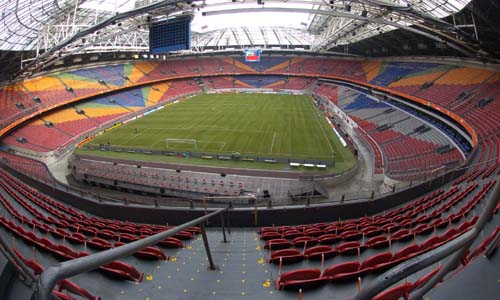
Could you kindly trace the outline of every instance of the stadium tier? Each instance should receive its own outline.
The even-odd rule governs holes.
[[[43,105],[52,105],[78,98],[98,92],[153,80],[186,76],[198,76],[220,74],[237,74],[254,73],[285,74],[339,77],[386,87],[430,101],[442,106],[456,104],[462,94],[463,102],[478,102],[489,97],[496,97],[498,90],[498,73],[469,67],[452,67],[444,65],[426,63],[426,64],[402,62],[377,63],[345,60],[301,58],[274,59],[254,65],[233,59],[217,58],[143,62],[105,67],[96,67],[27,80],[21,84],[2,88],[0,94],[5,111],[1,119],[6,119],[21,108],[16,107],[17,101],[8,95],[8,89],[29,93],[31,97],[23,96],[24,110],[39,104],[28,98],[38,97]],[[468,121],[469,110],[464,113],[464,118]],[[256,80],[252,86],[262,86]],[[476,106],[468,108],[473,111],[477,110]]]
[[[395,108],[386,103],[381,102],[371,97],[343,88],[333,87],[323,83],[316,91],[317,94],[328,99],[337,99],[337,104],[359,127],[359,131],[365,137],[370,136],[367,140],[375,154],[375,169],[378,174],[383,164],[386,168],[386,174],[394,178],[409,180],[428,177],[436,169],[444,165],[459,164],[463,159],[459,151],[454,148],[445,153],[438,153],[439,149],[450,144],[451,140],[447,139],[444,134],[436,128],[427,126],[424,122],[401,110]],[[383,156],[379,155],[382,150]]]
[[[329,292],[328,284],[343,284],[343,295],[352,295],[360,281],[365,285],[376,274],[437,248],[469,231],[478,219],[477,215],[496,182],[491,175],[479,177],[485,169],[463,176],[450,185],[415,200],[410,203],[384,213],[366,217],[300,225],[263,227],[258,230],[260,241],[256,240],[259,256],[266,258],[257,266],[277,275],[269,288],[307,292],[314,287],[319,296]],[[0,174],[0,204],[4,209],[0,218],[0,234],[11,236],[15,253],[36,275],[58,262],[88,255],[127,244],[174,227],[112,220],[88,215],[35,190],[2,170]],[[169,272],[167,268],[155,268],[153,261],[184,261],[179,266],[190,268],[190,261],[184,258],[187,254],[196,255],[191,249],[199,246],[200,241],[193,240],[201,230],[196,227],[190,227],[174,236],[137,252],[133,256],[122,261],[115,261],[68,281],[59,282],[61,288],[53,292],[91,299],[108,296],[105,286],[115,286],[119,281],[145,282]],[[485,238],[475,243],[462,261],[462,269],[473,263],[484,253],[500,230],[498,226],[490,226],[485,232]],[[440,268],[435,266],[414,274],[403,282],[413,282],[411,288],[416,289],[432,276],[426,275]],[[195,275],[183,273],[173,276],[179,281]],[[245,231],[233,230],[232,236],[242,238],[246,235]],[[240,274],[236,272],[231,275],[239,281],[246,278],[246,272]],[[183,291],[183,286],[170,286],[171,292]],[[89,284],[97,277],[106,284],[100,285]],[[376,299],[385,299],[381,293]],[[263,275],[262,281],[269,277]],[[250,267],[249,272],[256,271]]]
[[[0,201],[4,211],[0,217],[0,221],[2,234],[10,233],[16,241],[14,251],[32,270],[36,274],[40,274],[48,266],[57,262],[90,255],[94,253],[123,245],[168,229],[173,227],[123,222],[102,218],[90,217],[70,207],[63,205],[27,186],[4,171],[0,171]],[[155,247],[148,247],[135,253],[133,259],[129,259],[127,263],[119,261],[115,261],[99,268],[99,271],[109,278],[139,282],[143,280],[143,272],[138,271],[133,265],[139,264],[136,260],[158,260],[165,261],[170,258],[163,252],[168,248],[182,248],[201,231],[195,226],[190,228],[162,241]],[[77,284],[69,281],[60,282],[65,293],[74,294],[90,299],[97,299],[88,291]],[[33,251],[37,251],[37,256],[33,256]],[[175,254],[183,250],[175,250]],[[80,276],[76,281],[82,281]]]
[[[348,300],[462,300],[499,298],[500,234],[500,11],[499,0],[339,1],[134,0],[15,0],[0,3],[0,300],[260,300],[325,299]]]
[[[324,223],[260,228],[259,232],[262,245],[269,252],[267,263],[280,265],[272,269],[279,269],[279,275],[275,282],[276,289],[304,290],[330,283],[357,283],[358,277],[365,278],[370,274],[382,272],[404,261],[431,250],[455,238],[468,230],[477,220],[473,212],[485,197],[495,182],[487,180],[479,185],[478,182],[454,185],[444,190],[438,190],[407,205],[381,215]],[[479,245],[476,251],[472,251],[465,259],[469,261],[485,250],[483,245]],[[321,268],[318,268],[318,261],[321,261]],[[497,227],[493,232],[499,231]]]
[[[46,165],[39,161],[32,159],[16,155],[1,151],[0,156],[2,162],[14,169],[18,170],[30,176],[38,179],[48,183],[53,183],[54,179],[51,174]]]
[[[235,59],[222,58],[194,59],[167,61],[150,61],[77,70],[46,77],[36,78],[11,87],[2,89],[2,105],[6,106],[2,113],[2,118],[11,121],[18,111],[23,111],[15,103],[24,103],[24,109],[33,108],[38,109],[63,102],[89,94],[147,81],[182,76],[244,72],[271,73],[297,73],[306,75],[329,76],[351,79],[405,92],[405,87],[421,87],[411,95],[434,101],[439,105],[448,106],[456,102],[459,95],[470,95],[457,111],[465,119],[475,125],[476,130],[486,135],[498,128],[496,112],[489,114],[484,113],[485,106],[496,105],[496,101],[480,101],[486,99],[496,97],[498,88],[498,74],[494,72],[464,67],[452,67],[432,63],[362,62],[345,60],[337,61],[326,59],[296,58],[281,58],[277,57],[254,65]],[[315,81],[304,78],[277,76],[244,75],[238,76],[211,77],[203,79],[207,87],[212,89],[232,88],[308,89]],[[347,111],[355,111],[359,116],[370,118],[366,113],[377,114],[374,105],[382,109],[385,105],[370,101],[366,101],[366,97],[359,96],[346,105],[340,101],[341,107]],[[167,82],[170,91],[167,97],[173,97],[183,94],[190,93],[199,88],[193,80]],[[123,107],[123,112],[134,111],[129,107],[147,107],[150,103],[143,104],[140,97],[134,97],[132,92],[116,98],[116,106]],[[379,137],[377,142],[382,143],[395,138],[389,129],[387,132],[372,132]],[[59,141],[71,136],[58,132],[53,137]],[[40,102],[26,100],[30,96],[39,97]],[[101,98],[100,103],[109,104],[107,98]],[[323,96],[329,98],[336,98],[324,91]],[[444,102],[432,97],[447,97]],[[57,143],[49,143],[49,149],[53,149]],[[474,74],[466,79],[462,79],[464,74]],[[458,157],[448,155],[453,160]],[[69,123],[62,126],[73,126]],[[423,85],[429,86],[422,90]],[[481,126],[476,125],[481,121]]]
[[[279,56],[252,63],[233,57],[202,57],[166,60],[147,60],[58,72],[0,87],[0,114],[2,129],[14,124],[2,137],[0,159],[5,168],[0,171],[0,236],[11,239],[15,256],[37,275],[58,262],[75,259],[130,244],[175,227],[116,220],[95,216],[58,201],[48,190],[40,192],[6,170],[12,169],[57,187],[55,179],[42,162],[12,154],[28,155],[62,153],[65,149],[116,124],[148,114],[160,105],[167,105],[192,95],[220,90],[247,92],[254,90],[285,94],[309,93],[325,101],[316,103],[319,116],[331,117],[329,107],[338,107],[341,112],[328,119],[332,128],[341,129],[335,121],[341,120],[353,128],[348,134],[358,135],[372,157],[374,175],[397,181],[422,182],[432,179],[404,198],[373,212],[369,206],[357,209],[357,215],[370,215],[358,218],[344,217],[326,222],[297,225],[266,214],[266,223],[287,224],[262,227],[257,231],[248,228],[232,230],[233,250],[221,242],[216,245],[215,257],[224,261],[222,268],[232,268],[229,274],[213,272],[218,277],[206,277],[207,259],[201,253],[203,245],[199,227],[190,227],[156,244],[135,252],[133,256],[103,265],[93,271],[59,282],[52,294],[63,299],[107,299],[113,296],[108,286],[117,287],[131,298],[143,297],[143,284],[150,286],[156,278],[167,278],[171,295],[202,295],[201,289],[209,289],[212,296],[224,293],[216,287],[221,283],[229,285],[244,284],[238,294],[231,292],[230,297],[250,295],[246,282],[259,283],[264,289],[252,289],[250,298],[282,299],[284,289],[307,293],[314,287],[314,297],[325,298],[338,290],[342,298],[352,298],[361,286],[374,280],[378,274],[438,248],[472,231],[486,202],[492,195],[500,170],[499,102],[500,92],[500,73],[484,69],[443,64]],[[131,163],[118,157],[112,161],[102,161],[86,158],[64,165],[80,183],[66,203],[87,196],[81,186],[98,189],[110,188],[109,194],[125,191],[136,194],[138,201],[122,205],[137,218],[150,219],[134,211],[152,193],[148,188],[161,188],[151,209],[162,212],[157,202],[180,199],[163,199],[165,191],[181,191],[201,195],[204,199],[222,197],[247,197],[242,209],[256,207],[253,216],[232,221],[261,226],[261,210],[274,209],[272,201],[263,196],[257,204],[254,193],[267,184],[288,186],[290,178],[271,179],[268,174],[260,181],[242,181],[222,168],[211,174],[185,169],[181,164],[164,171],[156,164]],[[409,106],[389,100],[382,101],[369,94],[371,89],[378,89],[434,106],[424,108],[428,111],[449,110],[471,125],[478,138],[475,150],[448,125]],[[435,265],[406,278],[372,299],[397,299],[423,286],[442,266]],[[495,220],[489,223],[479,239],[463,257],[459,271],[475,263],[495,240],[500,230]],[[432,182],[441,169],[463,166],[465,161],[479,164],[459,171],[462,176],[448,182]],[[304,192],[310,179],[305,172],[294,195],[288,190],[290,202],[319,191]],[[327,79],[368,86],[368,92],[362,93],[358,88],[326,83]],[[104,196],[92,204],[95,213],[102,205],[121,206]],[[205,136],[220,149],[227,146],[205,131]],[[190,213],[208,213],[207,207],[194,208],[192,198]],[[223,199],[214,199],[216,206],[227,206]],[[239,128],[222,128],[234,136]],[[196,280],[205,284],[199,288],[188,284]],[[127,213],[116,208],[116,215],[126,218]],[[272,151],[277,133],[271,131]],[[122,285],[121,280],[131,281],[139,285]],[[178,221],[185,215],[174,210]],[[22,123],[12,123],[27,116],[32,115]],[[188,154],[179,152],[174,155],[190,158]],[[153,212],[151,219],[163,218]],[[264,139],[267,132],[262,131],[259,138]],[[107,152],[104,146],[95,151]],[[97,278],[103,284],[93,285]],[[135,185],[147,190],[134,190]],[[155,293],[162,288],[155,285]],[[213,159],[206,154],[202,159]]]
[[[55,150],[68,144],[76,138],[84,136],[97,128],[102,130],[120,118],[137,111],[142,110],[167,100],[183,95],[193,94],[199,92],[199,87],[193,80],[179,80],[164,84],[158,84],[141,88],[136,88],[110,96],[99,97],[79,105],[58,110],[47,115],[43,119],[35,120],[18,129],[14,130],[10,135],[4,139],[4,143],[10,145],[37,151],[45,152]]]

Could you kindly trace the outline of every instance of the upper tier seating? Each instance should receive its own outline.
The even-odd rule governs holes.
[[[184,76],[201,76],[209,74],[234,74],[261,73],[302,74],[314,76],[331,76],[386,86],[391,89],[416,96],[452,108],[461,108],[457,110],[466,120],[474,124],[477,129],[487,134],[498,129],[497,115],[489,115],[482,109],[476,106],[481,100],[491,98],[495,100],[500,92],[499,74],[486,70],[468,67],[460,67],[431,63],[385,62],[376,61],[364,62],[360,61],[297,57],[293,58],[264,57],[260,63],[245,63],[241,60],[229,57],[160,61],[139,61],[132,64],[121,64],[80,69],[42,77],[38,77],[0,89],[0,121],[3,126],[38,109],[93,94],[147,81]],[[293,79],[289,84],[295,88]],[[41,99],[36,103],[33,98]],[[480,124],[484,116],[484,124]],[[497,101],[491,101],[493,106]]]
[[[53,183],[54,180],[48,169],[46,165],[39,161],[12,154],[2,151],[0,151],[0,160],[5,164],[12,168],[30,176],[38,179],[48,183]]]
[[[109,96],[98,97],[83,104],[54,111],[45,115],[43,119],[33,120],[21,127],[13,131],[9,135],[2,139],[2,143],[39,152],[46,152],[57,149],[66,145],[77,138],[83,136],[96,129],[116,121],[132,112],[149,107],[161,102],[181,96],[198,92],[201,88],[193,81],[189,79],[174,81],[141,88],[136,88]]]
[[[365,137],[373,150],[375,161],[375,174],[380,173],[383,165],[387,174],[392,177],[405,180],[417,180],[431,176],[434,170],[446,164],[456,164],[464,160],[457,149],[453,148],[448,152],[441,154],[437,150],[450,144],[449,140],[439,131],[416,118],[396,109],[385,103],[376,101],[369,97],[351,90],[323,84],[316,89],[325,98],[335,97],[339,106],[359,125],[358,132]]]
[[[481,139],[497,132],[500,127],[497,98],[500,94],[500,75],[492,71],[469,67],[461,67],[431,63],[423,63],[339,60],[320,58],[296,57],[292,58],[266,57],[259,63],[246,63],[239,59],[228,57],[212,57],[162,61],[139,61],[132,64],[119,64],[74,70],[26,80],[0,89],[0,124],[4,127],[14,120],[40,109],[89,95],[147,81],[184,76],[201,76],[209,74],[254,74],[241,77],[213,77],[211,83],[204,79],[209,88],[227,88],[231,87],[240,88],[259,87],[277,89],[297,89],[307,88],[309,79],[290,78],[280,75],[265,77],[256,74],[301,74],[313,76],[330,76],[385,86],[389,89],[411,94],[452,109],[472,125]],[[93,121],[97,125],[115,120],[140,107],[146,107],[170,97],[200,91],[198,86],[192,79],[163,83],[159,91],[145,91],[146,87],[115,97],[101,97],[101,104],[109,106],[109,98],[117,102],[112,113],[97,112],[84,104],[74,104],[75,111],[81,108],[85,113],[77,116],[68,110],[68,115],[74,115],[82,125],[59,122],[53,118],[31,121],[28,126],[44,124],[49,121],[56,125],[51,128],[35,127],[26,134],[16,131],[4,139],[4,143],[43,152],[57,148],[58,144],[73,139],[78,127],[89,131]],[[381,113],[387,106],[383,103],[376,103],[363,96],[339,95],[339,91],[326,91],[326,87],[320,86],[316,90],[356,117],[367,120],[368,134],[374,135],[383,144],[399,139],[409,145],[408,139],[390,134],[392,130],[408,137],[409,123],[392,113],[387,115]],[[411,134],[412,138],[440,145],[446,144],[435,132]],[[386,157],[378,166],[385,165],[398,174],[399,161]],[[386,132],[375,133],[373,126],[382,124],[382,120],[394,126]],[[40,142],[47,132],[37,134],[38,138],[30,138],[36,131],[49,131],[53,142],[44,143]],[[440,159],[425,145],[425,156],[435,161]],[[446,155],[448,162],[460,161],[460,156],[455,152]],[[387,152],[396,153],[395,158],[402,160],[401,151],[391,147]],[[455,141],[463,151],[470,151],[466,142]],[[429,171],[436,166],[432,163],[422,167]],[[413,157],[409,161],[413,160],[419,161]]]

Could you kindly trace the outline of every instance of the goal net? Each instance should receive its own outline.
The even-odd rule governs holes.
[[[171,138],[167,138],[166,140],[165,138],[166,148],[169,149],[180,149],[184,148],[185,150],[185,146],[182,146],[188,144],[193,145],[194,149],[197,150],[197,140],[195,139],[185,139]]]

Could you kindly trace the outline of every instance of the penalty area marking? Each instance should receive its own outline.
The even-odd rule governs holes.
[[[150,147],[160,149],[182,150],[185,151],[210,151],[206,149],[191,149],[191,150],[181,147],[179,147],[171,146],[167,148],[163,147],[156,147],[156,145],[164,141],[163,139],[160,139],[150,146]],[[198,141],[197,142],[198,145],[209,144],[217,144],[221,145],[218,150],[220,153],[225,146],[226,146],[226,142],[206,141],[200,141],[202,140]]]
[[[219,152],[223,151],[222,150],[226,145],[226,143],[224,142],[214,142],[217,143],[222,143],[222,145],[219,149]]]
[[[272,142],[271,145],[269,154],[270,153],[272,153],[275,140],[276,134],[276,133],[274,130]]]
[[[224,106],[233,107],[237,106],[241,111],[241,108],[244,108],[246,110],[255,110],[256,108],[256,106],[251,104],[223,104],[221,105],[213,105],[211,110],[214,111],[220,111],[220,110],[219,106]],[[238,112],[240,112],[239,110]]]
[[[141,135],[145,133],[149,130],[149,128],[145,128],[140,130],[135,134],[126,138],[124,139],[126,140],[121,141],[122,144],[127,145],[128,141],[129,141],[136,138]]]

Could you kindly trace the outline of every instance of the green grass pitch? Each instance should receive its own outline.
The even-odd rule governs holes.
[[[300,95],[262,94],[203,94],[175,104],[114,129],[95,138],[90,143],[96,145],[109,143],[114,146],[120,146],[132,148],[143,148],[185,152],[190,151],[226,154],[239,153],[245,155],[288,158],[305,158],[323,160],[331,160],[334,152],[336,157],[336,171],[351,167],[355,162],[352,153],[341,145],[326,121],[322,113],[315,109],[311,97]],[[228,164],[235,167],[248,167],[241,161],[215,162],[203,160],[199,162],[195,159],[190,162],[184,160],[177,163],[188,163],[214,165]],[[167,149],[167,139],[175,139],[196,140],[196,144],[169,140]],[[262,163],[249,163],[249,167],[262,168],[271,168]],[[153,155],[146,155],[148,160],[155,160]],[[94,154],[102,151],[87,151]],[[270,167],[273,168],[282,168],[283,166]],[[80,149],[79,153],[86,151]],[[136,155],[135,159],[141,159]],[[124,155],[135,155],[128,153]]]

